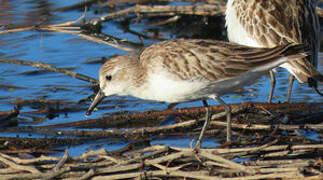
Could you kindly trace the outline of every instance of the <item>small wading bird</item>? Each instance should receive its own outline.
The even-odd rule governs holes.
[[[128,95],[144,99],[160,101],[173,103],[197,100],[202,100],[206,110],[205,122],[195,147],[199,148],[205,131],[210,120],[211,115],[209,107],[206,99],[210,98],[215,100],[225,107],[227,122],[227,141],[231,141],[231,108],[219,97],[224,94],[229,93],[236,89],[252,84],[259,78],[273,68],[292,59],[305,57],[304,45],[297,45],[287,44],[273,48],[254,48],[234,43],[216,41],[214,40],[201,40],[197,39],[193,40],[177,39],[179,40],[168,40],[152,45],[139,54],[123,55],[111,58],[103,64],[99,72],[100,89],[86,114],[90,115],[94,108],[102,101],[104,97],[113,95],[126,96]]]
[[[226,23],[229,41],[253,47],[265,47],[269,48],[289,43],[304,44],[309,45],[310,51],[310,55],[304,58],[301,58],[295,61],[291,61],[280,66],[290,71],[288,93],[287,91],[286,101],[289,102],[294,78],[294,75],[300,83],[304,83],[308,82],[309,86],[314,88],[317,93],[323,96],[317,89],[317,81],[323,81],[323,75],[317,71],[318,54],[320,45],[320,27],[318,18],[316,14],[316,0],[228,0],[226,12]],[[275,77],[272,71],[270,71],[271,83],[271,90],[268,98],[268,102],[271,103],[273,93],[275,85]]]

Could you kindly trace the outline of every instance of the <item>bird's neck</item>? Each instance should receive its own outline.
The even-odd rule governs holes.
[[[130,80],[130,84],[131,88],[138,88],[144,85],[146,81],[146,78],[147,70],[142,67],[138,61],[134,62],[131,62],[131,66],[128,67],[127,72],[128,79]]]

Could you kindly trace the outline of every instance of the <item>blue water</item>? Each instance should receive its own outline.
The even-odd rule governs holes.
[[[103,57],[109,57],[115,54],[127,54],[123,51],[104,44],[100,44],[86,40],[74,35],[53,32],[26,31],[0,35],[0,56],[10,58],[32,61],[37,61],[53,65],[62,68],[74,68],[73,71],[95,78],[97,78],[97,74],[101,64],[91,64],[83,63],[89,60]],[[93,93],[90,89],[90,83],[75,79],[58,73],[48,72],[31,75],[20,74],[26,72],[35,71],[36,69],[32,67],[0,63],[0,84],[4,84],[21,87],[21,89],[17,88],[0,88],[0,111],[8,111],[13,109],[14,105],[7,102],[19,98],[24,100],[33,99],[61,99],[70,102],[74,104],[81,100],[86,98]],[[0,24],[36,24],[41,22],[40,17],[44,17],[35,12],[37,5],[37,1],[21,1],[13,0],[0,3]],[[131,97],[121,98],[138,101],[130,101],[123,104],[121,108],[97,111],[89,118],[85,117],[83,112],[68,113],[68,117],[62,114],[51,120],[47,119],[37,126],[77,121],[102,117],[102,113],[122,111],[133,111],[162,110],[166,108],[167,104],[158,102],[144,101]],[[239,103],[247,101],[260,102],[266,102],[270,86],[269,79],[264,77],[255,84],[245,88],[253,91],[238,94],[236,93],[229,94],[223,97],[224,101],[228,103]],[[322,102],[323,98],[318,96],[313,90],[305,85],[294,83],[294,87],[291,102]],[[77,155],[90,149],[105,147],[109,150],[121,148],[125,146],[125,142],[119,142],[107,140],[100,141],[89,144],[68,147],[71,155]],[[288,79],[288,75],[284,69],[278,69],[277,76],[277,88],[276,86],[273,102],[284,102],[287,89]],[[129,33],[124,33],[116,23],[110,22],[102,23],[104,33],[120,38],[139,43],[140,41],[137,36]],[[74,20],[81,16],[83,12],[75,10],[74,11],[56,12],[49,16],[44,16],[47,18],[46,23],[53,24]],[[156,144],[177,145],[183,147],[188,147],[192,138],[184,138],[164,139],[153,141],[152,144]],[[76,3],[77,1],[60,0],[62,1],[50,1],[50,8],[62,7],[67,5]],[[200,101],[179,104],[176,108],[193,107],[203,106]],[[134,30],[139,31],[143,30],[144,25],[139,23],[130,27]],[[212,147],[218,144],[212,140],[206,140],[204,145]],[[90,19],[97,16],[92,11],[88,11],[86,19]],[[21,112],[27,112],[35,110],[25,105]],[[19,133],[0,133],[1,136],[15,136]],[[319,71],[323,72],[323,61],[320,57],[319,66]],[[144,40],[145,46],[157,41],[148,40]],[[174,35],[164,31],[164,37],[168,38]],[[21,133],[19,137],[25,137],[30,135]],[[111,97],[108,99],[121,99],[118,97]],[[21,125],[33,125],[29,123],[21,123]],[[42,137],[42,135],[32,135],[32,137]],[[212,105],[217,104],[213,101],[208,102]],[[306,134],[306,136],[317,137],[314,135],[310,135]],[[80,107],[87,107],[90,102],[86,105]],[[319,88],[323,91],[323,85]],[[3,3],[7,3],[5,8]],[[107,103],[106,105],[116,105]]]

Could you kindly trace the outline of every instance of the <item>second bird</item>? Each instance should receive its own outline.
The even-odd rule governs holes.
[[[267,47],[269,48],[284,44],[293,43],[299,44],[300,43],[307,44],[310,48],[310,55],[305,58],[301,58],[296,61],[290,62],[280,65],[291,73],[289,87],[286,99],[287,103],[289,101],[294,77],[301,83],[309,82],[309,85],[314,87],[316,91],[320,94],[317,89],[317,81],[323,81],[323,75],[316,70],[320,43],[320,27],[318,18],[316,12],[316,0],[228,0],[226,14],[226,24],[228,33],[228,37],[230,41],[245,45],[256,47]],[[269,96],[268,101],[271,102],[273,92],[275,84],[275,78],[273,73],[271,71],[272,84],[272,88]]]

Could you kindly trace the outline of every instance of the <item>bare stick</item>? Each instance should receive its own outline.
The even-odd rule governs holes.
[[[164,12],[166,16],[169,16],[170,11],[173,15],[178,15],[182,14],[189,15],[196,15],[209,16],[222,15],[225,11],[225,6],[206,4],[201,4],[203,5],[199,5],[173,6],[166,5],[164,6],[158,5],[152,6],[140,5],[136,5],[132,7],[118,11],[117,12],[106,15],[99,18],[92,19],[90,22],[108,21],[118,17],[124,17],[131,13],[141,14],[142,15],[149,14],[151,15],[155,13],[159,15],[160,17]]]
[[[62,158],[61,159],[56,165],[53,169],[55,171],[57,171],[62,168],[62,167],[65,163],[67,160],[69,156],[68,150],[66,149],[65,148],[65,152]]]
[[[0,58],[0,62],[5,63],[15,64],[29,66],[35,67],[37,68],[49,70],[49,71],[61,73],[72,77],[77,79],[85,81],[90,82],[93,84],[98,84],[98,81],[95,79],[88,76],[83,75],[66,69],[60,68],[47,64],[39,62],[34,62],[22,60],[12,59],[4,58]]]
[[[206,158],[211,159],[218,162],[224,164],[222,165],[226,165],[227,168],[232,168],[237,169],[243,172],[245,172],[249,174],[255,174],[256,172],[256,171],[252,169],[247,167],[234,162],[226,159],[220,156],[219,156],[209,153],[201,151],[202,152],[198,152],[198,155]]]
[[[14,169],[25,171],[27,171],[33,173],[39,173],[41,172],[37,169],[31,166],[27,166],[19,165],[7,159],[2,156],[2,153],[0,153],[0,161],[5,164],[9,166]]]

